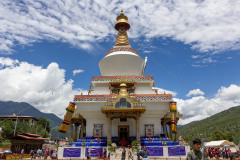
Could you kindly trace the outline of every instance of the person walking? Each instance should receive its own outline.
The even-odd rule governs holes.
[[[196,137],[193,141],[193,149],[187,154],[187,158],[185,159],[190,160],[205,160],[205,158],[203,152],[200,150],[201,146],[201,141],[197,138]]]
[[[128,146],[128,150],[127,154],[128,156],[128,160],[132,160],[133,158],[132,151],[130,147],[131,146]]]
[[[125,160],[126,152],[125,148],[123,148],[122,155],[122,156],[121,160]]]

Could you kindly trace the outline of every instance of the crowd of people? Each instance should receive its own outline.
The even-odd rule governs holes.
[[[204,152],[205,155],[210,158],[214,158],[219,159],[221,156],[224,160],[226,158],[227,160],[230,156],[231,150],[228,148],[221,148],[223,149],[217,148],[207,148],[209,149],[205,149]]]
[[[55,150],[47,148],[48,149],[40,149],[36,150],[35,148],[35,150],[31,150],[30,153],[31,159],[36,159],[36,158],[40,159],[44,158],[42,159],[48,159],[49,156],[51,159],[57,159],[57,152]],[[22,151],[21,154],[22,156]]]
[[[239,160],[240,158],[240,157],[239,153],[231,153],[231,150],[228,148],[207,148],[202,148],[201,141],[197,138],[196,137],[193,141],[193,147],[189,153],[187,155],[187,160],[201,160],[214,159],[212,158],[218,159],[223,158],[221,159],[226,159],[230,158],[232,160]]]

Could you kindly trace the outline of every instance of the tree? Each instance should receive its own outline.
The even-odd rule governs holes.
[[[44,118],[40,118],[40,119],[34,126],[30,127],[30,124],[25,122],[17,122],[16,131],[16,136],[17,134],[28,133],[37,134],[45,138],[48,137],[48,131],[50,131],[49,122]],[[10,137],[14,136],[14,131],[16,122],[14,122],[11,120],[6,120],[8,121],[4,121],[0,122],[0,126],[1,126],[3,131],[2,136],[4,139]]]
[[[23,122],[18,122],[17,124],[16,131],[16,135],[19,134],[26,133],[30,133],[30,131],[31,127],[30,127],[29,123]]]
[[[10,120],[6,120],[8,121],[3,121],[0,123],[0,127],[1,126],[3,131],[2,136],[3,138],[7,138],[8,137],[13,136],[14,129],[14,125],[15,123]]]
[[[224,133],[218,130],[215,130],[215,131],[212,136],[211,139],[213,141],[222,140],[224,136],[223,134]]]
[[[217,141],[215,140],[227,140],[232,141],[233,140],[233,136],[231,132],[228,131],[224,132],[218,131],[220,130],[215,130],[214,134],[212,135],[211,140],[215,141],[213,140]]]
[[[223,133],[225,140],[233,141],[233,136],[231,132],[227,131]]]
[[[47,132],[50,132],[50,125],[49,127],[50,122],[45,118],[41,117],[39,119],[38,117],[38,121],[37,124],[41,125],[43,129],[44,128]]]

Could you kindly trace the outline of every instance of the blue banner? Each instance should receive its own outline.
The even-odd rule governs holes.
[[[86,148],[85,156],[87,157],[88,150],[91,149],[90,153],[91,157],[98,157],[98,154],[100,154],[100,159],[102,157],[103,153],[103,148]]]
[[[81,149],[79,148],[64,148],[63,157],[80,157],[81,153]]]
[[[186,155],[185,146],[177,146],[175,147],[168,147],[168,155],[171,156],[185,156]]]
[[[148,152],[148,156],[163,156],[163,147],[148,147],[146,148]]]

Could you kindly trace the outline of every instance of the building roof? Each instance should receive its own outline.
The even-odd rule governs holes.
[[[226,145],[233,146],[235,146],[233,143],[227,140],[221,140],[217,141],[211,141],[206,143],[205,147],[222,147]]]
[[[0,115],[0,118],[18,118],[16,117],[21,118],[29,118],[34,119],[38,121],[38,119],[32,116],[24,116],[10,115]]]
[[[7,139],[14,140],[47,140],[47,138],[44,138],[39,135],[35,134],[27,133],[22,133],[24,134],[19,134],[15,136],[9,138]]]

